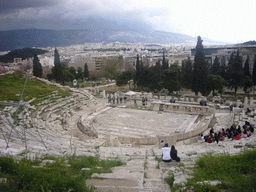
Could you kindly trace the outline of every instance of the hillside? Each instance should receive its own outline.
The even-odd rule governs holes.
[[[0,62],[6,63],[11,62],[13,62],[13,59],[16,58],[22,58],[22,60],[26,59],[27,58],[33,57],[34,54],[38,54],[37,55],[46,53],[47,51],[40,49],[26,48],[22,48],[24,49],[20,49],[12,51],[5,55],[1,56],[0,57]]]
[[[50,47],[66,46],[78,44],[90,43],[105,42],[117,42],[115,41],[123,42],[140,43],[138,42],[147,43],[179,43],[196,42],[196,38],[186,35],[175,33],[142,29],[137,30],[116,28],[103,27],[92,29],[92,28],[77,30],[55,30],[33,29],[27,29],[7,31],[0,31],[0,51],[3,51],[19,49],[27,47],[45,47],[52,46]]]

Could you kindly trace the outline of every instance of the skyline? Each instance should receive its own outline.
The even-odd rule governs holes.
[[[256,9],[256,1],[252,0],[239,1],[237,0],[217,0],[213,1],[203,0],[153,0],[142,0],[138,1],[132,0],[85,0],[87,1],[79,0],[32,0],[7,0],[0,0],[0,31],[30,28],[51,29],[57,30],[76,29],[82,29],[86,27],[82,24],[89,18],[102,18],[123,25],[137,25],[142,28],[185,34],[194,37],[200,36],[206,38],[216,41],[220,41],[234,43],[239,43],[252,40],[256,40],[256,26],[253,24],[256,19],[255,11]]]

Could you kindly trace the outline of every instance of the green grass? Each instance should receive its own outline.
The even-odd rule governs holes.
[[[195,153],[187,154],[186,155],[188,156],[197,155],[196,151]]]
[[[256,167],[256,150],[246,150],[241,154],[232,156],[230,155],[217,155],[209,154],[202,157],[198,159],[196,163],[199,166],[194,168],[193,174],[194,178],[188,179],[187,186],[194,186],[196,191],[218,191],[222,190],[229,191],[256,191],[256,173],[255,175]],[[195,184],[200,181],[206,181],[210,181],[217,180],[223,183],[216,186]]]
[[[96,157],[76,156],[70,156],[72,157],[61,158],[47,157],[44,159],[51,159],[56,161],[52,164],[48,164],[43,168],[32,168],[32,164],[37,166],[40,164],[41,160],[32,161],[23,159],[17,162],[11,157],[0,157],[0,178],[7,178],[7,183],[0,184],[0,191],[53,191],[51,192],[58,191],[90,191],[86,186],[85,181],[90,177],[92,173],[106,173],[111,172],[111,167],[123,165],[123,162],[117,159],[112,161],[108,160],[100,160]],[[65,160],[67,160],[71,167],[67,167],[63,166]],[[92,171],[82,171],[81,173],[81,168],[90,168]],[[103,167],[100,169],[95,167]]]
[[[167,184],[172,188],[174,180],[174,175],[170,170],[168,177],[167,177],[164,179]]]
[[[16,73],[12,74],[4,75],[0,76],[0,101],[19,101],[20,99],[20,95],[18,94],[22,93],[22,92],[25,82],[26,79],[22,78],[23,74],[21,73]],[[49,95],[53,94],[53,91],[58,91],[58,95],[62,97],[65,97],[70,95],[70,91],[64,90],[61,89],[53,85],[48,85],[38,80],[28,80],[24,91],[23,98],[24,101],[28,101],[32,99],[32,98],[36,98],[39,99],[35,101],[31,104],[36,105],[40,98],[43,98]]]

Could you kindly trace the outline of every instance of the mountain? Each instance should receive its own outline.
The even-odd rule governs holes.
[[[0,51],[14,50],[19,49],[26,47],[45,47],[52,46],[50,47],[66,46],[78,44],[90,43],[105,42],[113,42],[120,41],[118,42],[143,43],[177,43],[196,42],[196,38],[189,36],[175,33],[159,31],[147,30],[143,29],[139,30],[133,30],[127,29],[123,30],[119,29],[113,29],[106,27],[101,28],[77,30],[55,30],[33,29],[27,29],[7,31],[0,31]]]
[[[13,59],[16,58],[22,58],[22,60],[23,60],[27,58],[33,57],[34,54],[38,54],[37,55],[46,53],[47,51],[39,49],[28,48],[24,48],[24,49],[15,50],[10,52],[7,54],[3,56],[0,56],[0,62],[6,63],[11,62],[13,62]]]
[[[256,45],[256,41],[254,40],[252,41],[248,41],[243,43],[243,45]]]

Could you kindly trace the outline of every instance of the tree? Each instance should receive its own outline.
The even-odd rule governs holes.
[[[104,65],[102,67],[102,71],[104,75],[105,78],[114,79],[116,79],[121,73],[121,69],[124,64],[123,58],[121,57],[114,59],[107,59],[104,61]]]
[[[242,59],[240,55],[239,56],[239,51],[238,49],[236,56],[233,55],[235,54],[234,51],[231,55],[228,65],[228,71],[229,75],[228,86],[229,87],[232,89],[234,88],[235,92],[235,96],[236,96],[237,88],[243,86],[243,81],[244,73],[242,65]]]
[[[248,89],[252,87],[253,86],[253,82],[251,78],[249,76],[245,76],[244,79],[243,83],[244,81],[243,90],[245,93],[246,93]]]
[[[76,77],[76,70],[73,66],[69,68],[69,72],[74,76],[75,79]],[[73,80],[73,79],[72,78],[72,80]]]
[[[192,60],[191,62],[190,57],[188,57],[188,59],[182,61],[181,74],[181,81],[183,86],[189,89],[191,89],[192,85],[193,72],[192,65]]]
[[[256,54],[254,57],[254,64],[253,68],[252,79],[255,87],[256,83]]]
[[[181,87],[180,80],[180,68],[177,63],[172,65],[168,69],[163,71],[161,78],[161,82],[159,82],[161,88],[162,87],[168,90],[171,94],[174,91],[179,91]]]
[[[225,79],[223,78],[219,75],[210,74],[207,78],[207,83],[209,92],[213,91],[212,92],[212,95],[215,96],[215,90],[219,91],[221,94],[225,85]]]
[[[212,66],[211,67],[210,73],[216,75],[220,74],[220,63],[218,57],[216,56],[214,60],[214,62]]]
[[[124,72],[119,76],[118,76],[116,80],[116,84],[117,86],[121,86],[129,84],[129,89],[131,89],[130,84],[130,80],[132,80],[135,74],[135,71],[131,70],[129,70]]]
[[[62,67],[60,61],[58,50],[55,47],[54,56],[54,67],[52,68],[53,78],[54,80],[55,78],[56,82],[59,82],[63,81],[62,78]]]
[[[136,87],[141,87],[142,72],[143,71],[142,67],[143,63],[141,61],[140,63],[139,55],[137,55],[136,66],[136,72],[134,78],[134,85],[138,86]]]
[[[76,76],[77,79],[82,79],[83,81],[84,75],[81,67],[78,67],[77,73]]]
[[[251,76],[249,68],[249,57],[248,55],[244,65],[244,74],[245,78],[246,76],[251,77]]]
[[[87,63],[85,63],[84,68],[84,78],[86,78],[84,79],[89,78],[89,72]]]
[[[168,69],[168,63],[165,59],[165,55],[163,50],[163,55],[162,66],[162,70],[164,70]]]
[[[206,61],[205,62],[205,57],[202,42],[200,35],[198,38],[196,48],[196,52],[194,60],[194,64],[192,89],[195,93],[197,96],[199,91],[203,96],[206,96],[207,92],[207,83],[208,69],[208,65]]]
[[[75,76],[71,73],[69,68],[68,68],[66,64],[61,64],[62,73],[61,74],[61,79],[63,86],[65,83],[65,81],[69,81],[69,82],[73,80],[74,78],[75,80]]]
[[[33,64],[33,75],[37,77],[42,77],[42,66],[39,60],[37,55],[35,54],[34,53]]]

